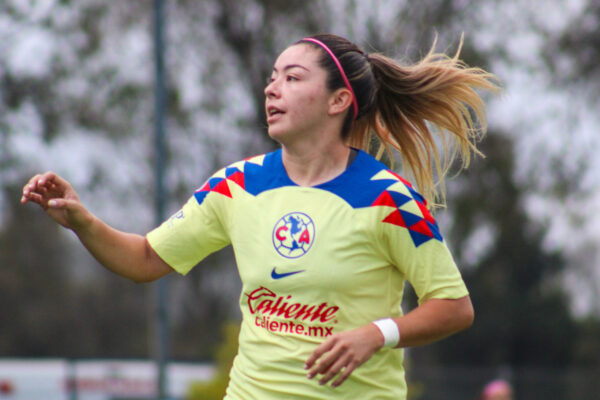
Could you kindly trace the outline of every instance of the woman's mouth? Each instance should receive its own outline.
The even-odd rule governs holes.
[[[278,108],[273,106],[269,106],[267,109],[267,121],[268,123],[273,122],[279,119],[285,112]]]

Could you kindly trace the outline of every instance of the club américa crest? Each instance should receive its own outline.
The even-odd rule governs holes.
[[[277,252],[285,258],[297,258],[302,256],[308,252],[314,242],[315,236],[315,225],[311,218],[304,213],[298,212],[293,212],[285,215],[275,224],[272,235],[273,244]]]

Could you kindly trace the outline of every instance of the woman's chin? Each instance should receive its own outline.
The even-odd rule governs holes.
[[[283,131],[277,127],[271,126],[269,126],[267,131],[270,138],[278,142],[281,142],[285,137],[286,136],[284,131]]]

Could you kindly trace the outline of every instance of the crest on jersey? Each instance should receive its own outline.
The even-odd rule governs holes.
[[[273,244],[277,252],[282,256],[286,258],[297,258],[302,256],[308,252],[314,242],[315,236],[315,226],[313,221],[307,214],[299,212],[292,212],[284,216],[275,224],[272,235]]]

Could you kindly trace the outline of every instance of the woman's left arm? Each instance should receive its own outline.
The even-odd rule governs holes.
[[[309,380],[318,375],[323,375],[319,380],[319,384],[325,384],[335,377],[332,386],[338,386],[343,383],[354,370],[368,360],[377,351],[384,345],[384,336],[376,325],[371,323],[350,331],[341,332],[332,336],[316,348],[305,364]],[[424,345],[444,338],[467,328],[472,324],[474,317],[473,307],[469,295],[458,299],[429,299],[405,315],[394,319],[400,333],[400,340],[397,347],[407,347]]]
[[[401,338],[398,347],[408,347],[424,345],[441,339],[468,328],[472,325],[474,318],[474,311],[469,295],[458,299],[431,299],[422,303],[422,304],[405,315],[394,319],[398,326]]]

